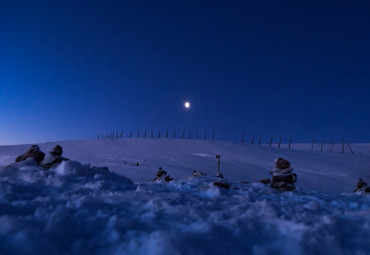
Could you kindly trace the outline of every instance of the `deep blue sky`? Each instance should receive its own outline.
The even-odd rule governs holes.
[[[0,144],[26,143],[70,139],[88,139],[110,131],[123,130],[126,137],[131,130],[141,129],[168,130],[196,129],[200,131],[216,129],[216,138],[226,140],[240,140],[243,132],[261,134],[266,141],[271,134],[285,138],[292,136],[294,141],[311,141],[312,137],[344,139],[354,142],[370,142],[370,1],[148,1],[29,1],[1,0],[0,5]],[[187,112],[182,105],[188,99],[193,107]]]

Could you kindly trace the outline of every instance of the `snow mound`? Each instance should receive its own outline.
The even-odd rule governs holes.
[[[83,165],[77,161],[63,161],[56,167],[54,171],[55,171],[56,175],[61,176],[74,176],[76,177],[81,176],[85,176],[85,177],[89,176],[93,176],[96,174],[103,174],[108,172],[109,170],[106,168],[91,167],[90,165]]]
[[[271,161],[278,155],[273,149],[245,147],[220,143],[184,142],[184,147],[177,141],[158,142],[154,139],[136,144],[130,141],[122,141],[115,145],[109,141],[99,141],[99,146],[87,146],[91,143],[70,142],[68,151],[75,151],[77,156],[65,155],[78,161],[66,161],[48,170],[41,169],[32,158],[0,169],[0,254],[14,255],[23,254],[163,254],[268,254],[369,254],[370,241],[370,196],[366,194],[338,193],[344,190],[351,190],[359,173],[369,166],[367,157],[360,155],[355,156],[314,154],[290,151],[285,152],[297,167],[299,178],[298,189],[293,192],[279,192],[259,182],[239,183],[238,179],[250,181],[259,175],[266,177]],[[159,166],[163,166],[175,180],[170,182],[143,182],[154,175]],[[214,177],[215,159],[207,156],[217,154],[222,154],[222,171],[229,180],[221,180]],[[311,190],[325,184],[329,187],[336,185],[339,192],[331,193]],[[186,178],[193,169],[205,172],[208,176]],[[121,175],[109,171],[105,168],[92,166],[86,162],[107,166]],[[348,174],[352,179],[342,183],[342,174]],[[7,149],[2,162],[10,163]],[[133,183],[130,179],[140,175],[140,182]],[[350,172],[343,170],[353,165]],[[216,185],[216,181],[227,185]],[[84,149],[74,147],[80,144]]]
[[[220,179],[205,176],[162,183],[146,182],[133,184],[129,179],[107,171],[103,168],[90,167],[75,161],[68,161],[48,170],[44,170],[29,160],[3,168],[0,172],[0,254],[16,255],[21,254],[81,254],[322,254],[367,254],[370,243],[370,197],[356,194],[331,194],[302,190],[284,193],[273,190],[268,186],[258,183],[241,183],[222,181],[231,185],[230,189],[215,185]]]

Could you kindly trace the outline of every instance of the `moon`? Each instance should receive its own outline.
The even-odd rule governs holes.
[[[184,108],[188,108],[186,109],[190,108],[190,103],[189,102],[185,102],[184,106],[186,107]]]

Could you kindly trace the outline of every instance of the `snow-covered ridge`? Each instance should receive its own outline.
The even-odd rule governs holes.
[[[353,190],[358,179],[362,177],[370,183],[370,145],[361,144],[352,146],[357,153],[353,155],[348,153],[344,154],[337,152],[312,152],[301,150],[307,145],[293,144],[298,150],[279,149],[253,145],[238,144],[230,142],[170,139],[126,139],[122,140],[105,140],[71,141],[38,144],[42,151],[47,152],[57,144],[62,145],[65,157],[78,161],[84,164],[91,164],[97,166],[107,166],[110,170],[127,177],[136,182],[140,182],[152,179],[155,175],[156,170],[161,166],[173,177],[179,179],[185,178],[195,170],[204,172],[211,176],[215,175],[217,163],[214,155],[221,154],[221,171],[227,179],[238,182],[242,180],[251,181],[269,177],[268,172],[274,167],[274,158],[281,157],[289,160],[298,176],[297,187],[320,191],[337,192],[347,192]],[[0,167],[14,162],[16,156],[26,151],[29,145],[19,145],[15,146],[0,146]]]

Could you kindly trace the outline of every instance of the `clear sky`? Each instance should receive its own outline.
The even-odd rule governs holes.
[[[217,139],[239,141],[244,131],[248,137],[255,133],[267,141],[272,134],[299,142],[310,142],[314,136],[328,140],[344,138],[352,142],[370,142],[370,1],[202,1],[92,1],[32,1],[2,0],[0,4],[0,144],[12,144],[74,139],[90,139],[102,133],[123,130],[125,137],[133,130],[175,131],[196,129],[200,132],[215,130]],[[186,99],[192,104],[190,109],[183,108]]]

